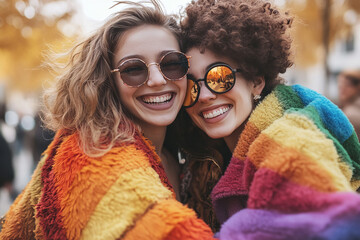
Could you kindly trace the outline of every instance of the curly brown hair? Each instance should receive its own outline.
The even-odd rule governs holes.
[[[161,26],[169,30],[180,41],[180,29],[174,17],[165,15],[157,0],[150,0],[152,7],[139,3],[128,1],[118,1],[117,4],[128,4],[129,7],[116,13],[101,27],[91,36],[74,47],[69,54],[69,61],[64,67],[55,65],[55,70],[59,69],[61,73],[57,80],[56,85],[44,94],[45,112],[44,110],[46,127],[55,131],[65,129],[71,133],[78,132],[80,137],[80,144],[85,153],[92,156],[100,156],[107,152],[117,141],[128,142],[132,141],[135,129],[135,125],[121,104],[114,78],[111,73],[114,52],[119,39],[127,30],[146,24]]]
[[[282,79],[278,77],[279,73],[284,73],[293,63],[291,59],[291,38],[287,30],[291,27],[293,18],[289,16],[287,12],[282,13],[267,1],[261,0],[229,0],[225,1],[213,0],[200,0],[192,1],[186,8],[186,14],[181,22],[184,51],[197,46],[202,52],[208,49],[219,55],[228,57],[239,64],[235,67],[242,69],[242,73],[247,80],[252,80],[259,76],[263,76],[265,80],[265,87],[262,93],[263,97],[267,94],[278,84],[282,82]]]

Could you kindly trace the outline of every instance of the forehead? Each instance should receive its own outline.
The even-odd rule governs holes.
[[[174,34],[164,27],[152,25],[144,25],[142,26],[136,27],[126,31],[119,39],[115,51],[115,56],[114,60],[116,62],[125,57],[134,55],[143,56],[144,60],[148,60],[152,58],[160,52],[171,50],[179,50],[179,44]]]
[[[236,68],[236,65],[234,61],[227,57],[215,54],[214,52],[208,49],[206,49],[202,54],[198,48],[191,48],[190,50],[185,53],[191,57],[189,61],[190,63],[189,75],[190,74],[197,78],[202,78],[208,69],[210,65],[219,62],[225,63],[229,65],[234,68]]]

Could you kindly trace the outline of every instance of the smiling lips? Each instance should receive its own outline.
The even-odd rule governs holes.
[[[173,94],[171,93],[167,93],[162,95],[156,96],[142,96],[142,100],[147,104],[162,104],[167,103],[172,100]]]
[[[227,105],[225,106],[221,106],[217,108],[208,111],[204,111],[203,110],[202,115],[205,119],[211,119],[219,116],[229,111],[230,107],[231,106]]]

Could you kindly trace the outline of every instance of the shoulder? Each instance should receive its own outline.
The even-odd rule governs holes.
[[[72,175],[76,173],[75,169],[85,168],[88,170],[94,168],[94,170],[98,168],[101,169],[109,168],[108,170],[112,172],[120,169],[127,170],[139,167],[146,167],[150,166],[150,158],[156,153],[150,148],[150,144],[147,145],[143,139],[138,134],[133,142],[119,143],[115,144],[111,149],[101,156],[90,156],[84,153],[80,146],[78,133],[68,134],[70,135],[58,133],[53,142],[51,147],[47,151],[48,158],[47,161],[53,161],[53,170],[57,169],[60,171],[71,171]]]
[[[77,133],[54,138],[53,147],[48,150],[47,157],[41,174],[44,185],[42,189],[43,194],[37,206],[38,212],[37,216],[44,229],[50,233],[49,239],[57,239],[49,229],[57,227],[57,234],[63,234],[61,226],[55,226],[45,220],[51,218],[55,219],[61,216],[69,235],[78,238],[80,233],[87,239],[93,236],[99,236],[105,232],[96,232],[96,229],[108,229],[117,221],[118,226],[114,236],[122,232],[134,223],[135,219],[160,199],[173,198],[173,193],[161,180],[157,171],[151,162],[152,156],[152,150],[144,144],[141,138],[137,138],[131,143],[116,145],[105,154],[98,157],[91,157],[83,153],[77,142],[78,138]],[[51,216],[47,215],[50,210]]]

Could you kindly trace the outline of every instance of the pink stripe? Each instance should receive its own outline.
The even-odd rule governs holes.
[[[255,175],[254,180],[251,186],[248,203],[248,207],[256,209],[275,209],[286,212],[303,212],[320,209],[334,203],[343,201],[341,195],[322,192],[315,190],[310,187],[297,184],[281,176],[277,173],[269,169],[264,169],[262,168],[257,171]],[[330,196],[334,196],[331,199]]]

